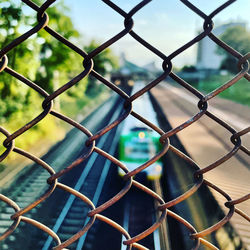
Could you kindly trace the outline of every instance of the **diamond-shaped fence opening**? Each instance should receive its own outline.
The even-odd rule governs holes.
[[[29,159],[36,164],[36,169],[32,173],[34,183],[37,184],[37,189],[33,190],[36,194],[35,201],[27,197],[19,206],[18,199],[23,193],[0,195],[1,202],[11,214],[10,219],[6,217],[4,230],[1,231],[0,240],[4,240],[15,232],[19,234],[18,229],[22,222],[40,230],[41,235],[51,236],[55,242],[55,249],[63,249],[71,246],[76,242],[84,242],[84,235],[92,230],[97,220],[115,229],[119,235],[123,235],[123,244],[128,248],[146,249],[139,242],[149,235],[153,235],[162,225],[166,224],[166,218],[170,218],[185,227],[196,250],[201,244],[212,249],[217,249],[215,245],[209,242],[205,237],[211,235],[217,230],[222,228],[236,214],[244,218],[246,222],[250,221],[249,216],[238,208],[239,204],[246,202],[250,197],[249,193],[233,199],[226,192],[217,185],[207,180],[206,175],[230,160],[239,152],[249,157],[249,149],[242,144],[241,140],[250,130],[250,126],[237,131],[209,108],[209,103],[219,95],[237,83],[242,78],[249,80],[249,68],[248,61],[250,53],[243,55],[229,46],[213,33],[213,22],[216,15],[235,2],[231,0],[226,2],[214,10],[210,14],[206,14],[192,3],[186,0],[179,1],[190,11],[190,15],[196,15],[203,19],[204,23],[202,31],[190,41],[168,54],[158,49],[134,31],[134,16],[145,8],[152,1],[148,0],[139,1],[128,11],[123,9],[113,1],[103,0],[102,2],[124,19],[124,26],[121,26],[119,32],[111,37],[105,42],[88,53],[70,41],[56,30],[51,28],[48,11],[56,0],[47,0],[40,6],[29,0],[22,0],[23,4],[28,7],[37,14],[37,21],[28,31],[1,47],[0,56],[0,79],[3,74],[8,74],[14,79],[18,79],[22,85],[29,88],[38,93],[41,99],[42,111],[38,114],[34,110],[34,115],[29,122],[10,134],[7,127],[0,127],[3,140],[4,151],[1,152],[0,162],[3,162],[8,155],[17,154]],[[73,75],[70,81],[54,85],[50,92],[34,83],[25,72],[18,72],[18,68],[13,69],[11,64],[8,60],[8,54],[15,50],[23,43],[41,31],[46,32],[46,36],[61,43],[80,56],[77,64],[82,65],[81,71]],[[115,44],[119,44],[122,39],[129,35],[138,45],[147,50],[162,62],[162,68],[159,74],[146,81],[144,86],[136,92],[130,95],[125,92],[114,82],[95,70],[95,58],[108,48]],[[238,63],[238,72],[227,82],[221,82],[217,88],[204,95],[173,71],[173,60],[191,47],[205,39],[209,38],[221,48],[233,56]],[[119,114],[103,127],[101,123],[95,125],[99,127],[96,131],[91,131],[85,126],[54,109],[53,104],[62,94],[70,91],[76,84],[88,77],[96,79],[120,97],[120,103],[124,104],[120,109]],[[67,166],[60,168],[63,163],[48,162],[16,146],[15,141],[46,118],[51,116],[77,129],[80,140],[84,138],[84,153],[73,162],[67,162]],[[133,105],[136,100],[141,98],[148,92],[156,90],[161,82],[165,81],[168,76],[179,87],[186,90],[193,98],[197,107],[195,113],[186,113],[188,119],[169,130],[164,130],[150,120],[143,117],[134,110]],[[115,157],[115,148],[108,152],[102,150],[99,145],[110,139],[110,131],[116,131],[131,115],[148,126],[159,135],[160,150],[149,158],[147,162],[130,171],[125,164]],[[206,166],[200,165],[179,149],[172,143],[171,138],[201,120],[202,117],[211,120],[216,124],[213,128],[226,130],[232,145],[227,148],[227,152]],[[193,181],[184,192],[167,201],[161,193],[157,192],[157,188],[148,188],[134,177],[146,168],[150,168],[159,158],[169,153],[171,152],[186,163],[193,173]],[[88,212],[82,214],[82,220],[88,218],[85,224],[72,235],[62,239],[57,234],[58,230],[42,223],[33,218],[31,212],[52,199],[58,190],[69,196],[73,205],[77,202],[88,208]],[[60,182],[64,177],[71,174],[80,165],[98,156],[102,155],[101,165],[105,166],[111,164],[124,171],[122,186],[118,193],[114,193],[112,197],[106,197],[102,200],[102,193],[93,197],[89,197],[80,191],[79,185],[86,185],[92,180],[88,176],[91,167],[87,164],[84,169],[86,173],[80,177],[76,185],[72,187],[67,183]],[[201,230],[196,229],[188,220],[174,212],[171,208],[182,203],[205,186],[210,188],[213,194],[224,196],[225,200],[224,206],[225,216],[218,221]],[[119,208],[115,205],[126,198],[131,189],[136,189],[154,201],[156,206],[147,208],[154,211],[154,222],[134,236],[129,235],[127,226],[101,214],[111,207]],[[39,185],[47,179],[47,187],[46,191]],[[118,131],[110,144],[117,142],[119,138]],[[173,100],[167,96],[161,96],[162,100]],[[95,170],[106,177],[105,171]],[[185,98],[179,94],[178,99]],[[41,41],[46,43],[50,46],[49,41]],[[67,153],[60,152],[66,157]],[[162,27],[166,31],[169,27]],[[129,205],[124,207],[129,210]],[[5,218],[5,212],[1,218]],[[40,167],[44,171],[39,171]],[[0,19],[4,20],[4,16]]]

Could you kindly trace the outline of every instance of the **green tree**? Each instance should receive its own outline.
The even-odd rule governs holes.
[[[180,70],[183,72],[191,72],[189,73],[193,72],[196,72],[197,70],[195,66],[191,65],[187,65],[183,66],[184,67]]]
[[[39,85],[50,93],[60,86],[66,83],[75,76],[80,73],[83,69],[82,63],[83,59],[75,52],[69,48],[49,34],[45,30],[41,30],[37,35],[44,40],[43,44],[41,45],[40,58],[41,62],[41,66],[38,71],[36,76],[36,80]],[[49,26],[56,31],[65,38],[69,40],[73,40],[80,37],[80,34],[76,31],[70,18],[68,15],[69,9],[61,2],[56,4],[51,7],[46,11],[50,17]],[[70,95],[74,95],[73,88],[66,92]],[[86,85],[86,79],[84,85],[82,86]],[[84,93],[84,86],[82,90]]]
[[[66,83],[84,70],[82,63],[83,59],[82,57],[42,29],[37,33],[13,49],[7,54],[9,61],[9,66],[18,72],[34,82],[50,93],[51,93]],[[0,77],[0,103],[1,107],[0,112],[0,121],[3,122],[9,119],[15,114],[20,113],[27,115],[27,111],[32,104],[36,103],[40,104],[42,100],[38,98],[36,93],[24,84],[20,82],[5,72],[1,72]],[[0,4],[0,13],[2,17],[0,21],[0,48],[4,47],[26,31],[37,25],[36,12],[31,9],[29,14],[25,16],[22,11],[22,4],[18,3],[14,1],[10,4],[9,0],[3,0]],[[80,35],[74,26],[69,16],[69,9],[65,6],[63,0],[49,7],[46,11],[49,16],[49,26],[68,40],[75,42],[80,39]],[[59,99],[76,98],[84,98],[88,83],[88,89],[94,89],[97,85],[95,79],[91,78],[88,80],[86,76],[85,78],[65,92]],[[95,69],[101,74],[105,74],[111,67],[115,67],[117,63],[110,49],[106,49],[94,58],[95,64]],[[86,48],[89,52],[99,45],[93,40]],[[45,1],[35,0],[36,4],[40,5]]]
[[[5,72],[1,72],[0,77],[0,122],[3,122],[17,112],[21,112],[30,103],[32,96],[31,90],[26,86]],[[23,33],[20,30],[31,22],[32,17],[23,17],[21,9],[21,4],[14,3],[10,4],[9,1],[3,0],[0,5],[0,14],[2,17],[0,23],[0,49],[4,47]],[[31,80],[35,80],[35,73],[40,64],[38,58],[39,50],[39,46],[36,42],[36,39],[33,37],[13,49],[7,53],[8,59],[8,66],[24,75]]]
[[[98,55],[94,57],[94,70],[100,74],[103,75],[107,75],[105,74],[111,73],[112,69],[114,69],[118,68],[119,64],[118,62],[118,58],[115,56],[110,48],[107,48],[99,54]],[[89,80],[86,91],[86,94],[91,95],[95,95],[100,90],[102,85],[100,86],[99,87],[98,82],[94,77],[90,76],[89,75]],[[99,43],[94,40],[92,40],[89,45],[85,46],[84,48],[87,53],[89,53],[101,45]]]
[[[246,27],[240,26],[235,26],[227,29],[220,38],[226,43],[233,48],[239,52],[243,55],[244,55],[250,51],[250,32]],[[219,53],[224,55],[225,57],[221,65],[221,69],[225,69],[229,71],[229,72],[236,73],[238,72],[237,63],[237,59],[227,52],[221,48],[219,47],[218,51]]]
[[[8,66],[40,86],[48,92],[51,93],[66,83],[84,70],[82,57],[49,34],[45,30],[41,30],[7,53],[9,62]],[[19,128],[32,119],[42,110],[41,105],[43,99],[40,95],[20,81],[3,71],[0,74],[0,124],[5,127],[11,132]],[[30,10],[24,14],[22,8],[25,4],[20,1],[1,0],[0,5],[0,50],[28,30],[34,27],[37,23],[36,11]],[[86,96],[86,91],[87,85],[93,90],[96,85],[95,94],[102,90],[94,78],[85,78],[62,94],[59,99],[64,102],[62,112],[72,116],[77,114],[89,100]],[[49,26],[67,39],[75,43],[82,40],[79,34],[75,28],[69,16],[69,9],[64,5],[63,0],[55,3],[46,10],[49,16]],[[25,148],[45,136],[52,138],[55,130],[56,125],[55,120],[46,119],[46,127],[40,123],[28,132],[27,131],[26,136],[17,139],[16,144]],[[104,75],[113,67],[117,66],[117,61],[109,48],[94,58],[96,71]],[[87,48],[90,52],[99,45],[93,41]],[[33,0],[39,6],[44,3],[44,0]],[[84,47],[82,43],[77,45]]]

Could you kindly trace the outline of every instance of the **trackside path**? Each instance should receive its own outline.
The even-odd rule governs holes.
[[[198,121],[181,131],[177,134],[184,147],[191,157],[203,168],[220,158],[233,148],[233,144],[230,141],[231,134],[212,120],[204,116]],[[249,193],[250,189],[250,159],[244,154],[238,151],[238,153],[228,161],[204,175],[206,179],[215,184],[230,195],[232,199],[237,199]],[[167,83],[163,83],[151,91],[159,103],[172,127],[174,128],[189,119],[198,112],[197,104],[199,99],[182,88],[177,88]],[[224,120],[238,131],[248,127],[250,124],[250,108],[230,101],[218,98],[215,98],[209,102],[208,110]],[[240,236],[247,249],[250,249],[250,223],[235,213],[230,221]],[[249,200],[235,206],[250,215],[250,201]],[[226,200],[216,192],[213,192],[215,197],[226,213],[228,212],[224,204]],[[249,149],[250,147],[250,135],[248,132],[242,139],[244,145]]]

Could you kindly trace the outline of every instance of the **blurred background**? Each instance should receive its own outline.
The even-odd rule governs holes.
[[[43,30],[37,33],[8,53],[8,66],[35,83],[50,94],[68,82],[83,71],[83,58]],[[70,41],[88,53],[92,51],[106,41],[120,32],[124,27],[124,18],[100,0],[83,1],[59,0],[47,10],[49,17],[49,26]],[[203,19],[193,12],[178,0],[155,0],[148,4],[133,16],[134,24],[133,30],[144,39],[167,56],[171,54],[203,31]],[[135,81],[142,80],[147,83],[154,79],[162,73],[162,60],[133,39],[130,35],[126,35],[94,58],[94,70],[121,88],[129,94]],[[208,93],[230,80],[239,72],[236,59],[206,37],[177,56],[173,58],[173,72],[203,93]],[[43,110],[41,106],[44,98],[32,89],[3,71],[0,76],[0,125],[12,133],[40,114]],[[112,94],[111,90],[92,76],[88,76],[54,100],[54,109],[79,122],[81,121],[99,105],[109,98]],[[213,33],[243,55],[250,51],[249,0],[239,0],[232,4],[214,17],[214,26]],[[2,0],[0,4],[0,50],[20,35],[33,28],[37,23],[36,12],[19,0]],[[53,144],[63,139],[71,127],[52,116],[47,117],[15,140],[16,146],[40,156],[47,152]],[[229,99],[235,103],[250,107],[250,86],[246,79],[242,78],[235,84],[218,95],[222,98]],[[2,178],[12,170],[26,166],[27,162],[14,153],[9,155],[5,161],[0,163],[0,189],[3,188]],[[180,110],[184,111],[188,104],[184,100],[194,100],[178,89],[177,83],[168,78],[162,83],[174,87],[169,90],[169,105],[182,96],[183,102],[179,106]],[[199,1],[193,0],[192,3],[208,15],[226,0]],[[128,12],[141,1],[137,0],[117,0],[113,2]],[[208,156],[205,160],[198,144],[194,152],[203,165],[207,165],[211,160]],[[169,109],[167,115],[173,115],[170,119],[171,124],[174,128],[180,124],[180,120],[175,117],[178,113],[173,109]],[[189,135],[182,139],[184,146],[189,145],[190,138],[195,138]],[[194,182],[190,173],[190,179],[183,184],[186,188]],[[173,186],[173,193],[181,191],[180,187],[174,186],[179,180]],[[186,120],[191,116],[186,112],[180,119]],[[40,6],[45,0],[33,0]],[[0,144],[0,155],[6,150]],[[4,141],[5,137],[0,133],[0,141]],[[245,120],[250,117],[244,111]],[[217,177],[219,182],[224,173]],[[230,106],[226,101],[222,106]],[[211,147],[218,151],[213,143]],[[208,225],[212,220],[208,216]],[[222,111],[232,112],[223,108]],[[237,116],[242,112],[237,110]],[[246,127],[244,121],[241,125]]]

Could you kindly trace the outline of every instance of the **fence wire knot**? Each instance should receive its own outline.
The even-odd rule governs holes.
[[[0,74],[8,74],[17,79],[23,84],[36,91],[44,99],[41,104],[42,112],[12,134],[0,126],[0,133],[6,137],[3,143],[5,150],[0,156],[0,162],[14,152],[32,161],[45,170],[48,175],[47,182],[48,189],[44,192],[33,202],[21,209],[13,200],[0,193],[0,201],[14,209],[11,218],[13,222],[0,236],[0,240],[4,240],[17,229],[21,221],[41,230],[47,235],[52,237],[56,245],[55,249],[65,249],[90,230],[96,220],[101,221],[114,228],[127,239],[123,243],[129,249],[135,248],[140,249],[146,249],[137,242],[149,235],[154,233],[161,224],[166,223],[166,217],[171,217],[176,221],[186,227],[190,234],[190,240],[194,240],[195,250],[202,244],[216,250],[218,248],[203,238],[221,228],[236,213],[249,222],[250,217],[237,208],[238,204],[250,199],[250,193],[233,201],[227,193],[205,179],[204,174],[218,167],[223,163],[231,159],[239,150],[249,156],[250,152],[241,142],[242,137],[250,131],[250,126],[238,132],[232,128],[221,119],[209,111],[209,101],[244,77],[249,81],[249,61],[250,53],[242,55],[226,44],[213,34],[214,23],[213,18],[235,1],[227,1],[208,15],[187,0],[180,0],[190,11],[203,19],[203,31],[191,40],[172,53],[167,55],[145,40],[133,30],[136,21],[132,17],[152,1],[143,0],[127,13],[111,0],[102,1],[125,20],[120,32],[89,53],[81,49],[50,27],[49,15],[47,11],[56,0],[46,0],[41,7],[28,0],[21,1],[37,13],[37,24],[29,30],[12,41],[0,50]],[[69,48],[82,57],[82,72],[50,94],[20,73],[11,68],[8,64],[8,53],[41,30]],[[98,55],[124,37],[129,35],[142,46],[162,60],[162,74],[155,78],[142,89],[133,95],[129,96],[111,81],[94,70],[94,57]],[[118,118],[95,133],[93,133],[79,123],[53,109],[53,102],[55,98],[68,91],[88,75],[97,79],[104,85],[121,97],[124,102],[123,111]],[[201,93],[173,72],[173,59],[204,38],[209,38],[218,45],[236,58],[238,62],[238,74],[228,82],[223,84],[217,89],[205,95]],[[66,167],[57,171],[41,159],[15,146],[15,140],[49,116],[52,116],[74,127],[88,137],[85,142],[86,152]],[[154,88],[168,76],[172,78],[176,83],[187,90],[194,96],[199,98],[197,105],[199,111],[184,123],[168,131],[163,131],[138,114],[133,110],[133,102],[141,96]],[[114,157],[96,146],[96,141],[112,130],[116,129],[119,124],[126,119],[131,115],[145,123],[158,133],[160,133],[160,141],[162,145],[162,150],[147,162],[133,171],[129,171],[124,164]],[[68,185],[63,184],[59,181],[60,177],[67,175],[82,162],[87,160],[94,154],[98,154],[110,161],[125,172],[123,188],[120,192],[101,205],[95,206],[92,200]],[[232,149],[225,155],[208,166],[202,168],[195,162],[171,144],[170,137],[177,134],[204,116],[208,117],[231,133]],[[185,160],[192,166],[193,174],[193,183],[187,191],[170,201],[166,201],[154,191],[134,180],[135,175],[155,162],[170,150]],[[23,216],[33,209],[39,207],[41,203],[45,203],[51,196],[58,189],[78,199],[89,208],[87,215],[89,219],[82,229],[66,240],[62,242],[57,234],[48,227],[34,219]],[[154,199],[157,204],[155,211],[158,216],[154,224],[136,236],[131,237],[125,229],[109,218],[99,214],[117,203],[133,187],[138,188]],[[227,215],[215,224],[199,232],[188,221],[169,209],[186,200],[204,185],[223,196],[226,200]]]

